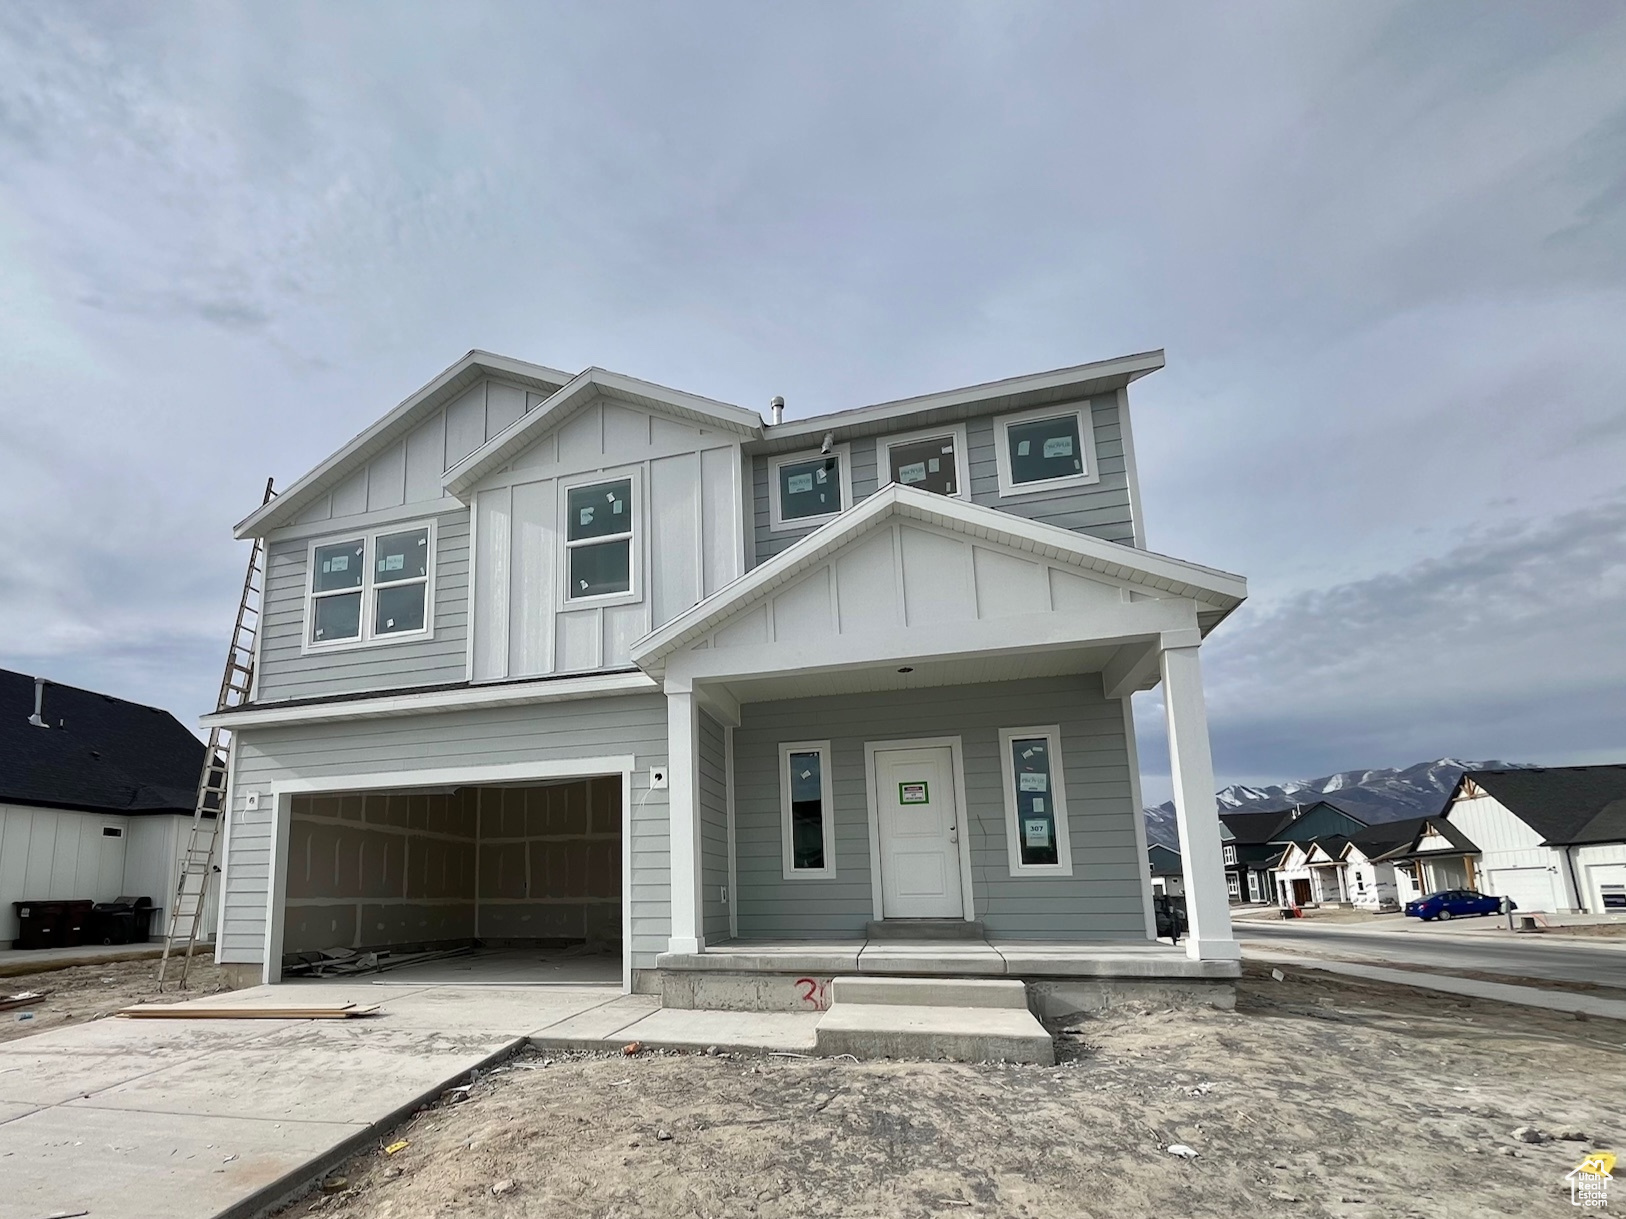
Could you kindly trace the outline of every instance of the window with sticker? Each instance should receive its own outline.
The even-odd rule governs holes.
[[[578,600],[629,593],[632,587],[634,520],[632,479],[623,479],[569,488],[566,497],[567,599]]]
[[[941,436],[892,444],[888,450],[891,482],[949,496],[960,494],[956,453],[957,436],[951,432]]]
[[[426,636],[431,632],[430,593],[433,563],[433,528],[427,524],[334,541],[320,540],[310,548],[305,641],[308,649],[381,642],[403,637]]]
[[[1069,832],[1061,759],[1059,725],[1022,729],[1005,729],[1000,732],[1007,822],[1006,829],[1011,874],[1071,875]]]
[[[1093,483],[1098,480],[1089,410],[1083,404],[1062,409],[1035,410],[995,420],[995,455],[1001,495],[1021,494]]]

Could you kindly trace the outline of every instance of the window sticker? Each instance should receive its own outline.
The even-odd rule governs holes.
[[[1048,791],[1048,773],[1039,773],[1023,773],[1018,776],[1019,784],[1019,791],[1043,793]]]
[[[1050,820],[1046,818],[1025,818],[1023,823],[1024,837],[1024,845],[1034,848],[1042,848],[1050,845]]]
[[[386,571],[403,570],[405,565],[405,555],[398,553],[385,556],[380,565],[380,569]]]
[[[1070,435],[1044,439],[1042,456],[1047,459],[1072,456],[1074,450],[1073,439]]]
[[[814,471],[814,477],[815,481],[820,484],[827,482],[828,478],[828,470],[822,466]]]
[[[579,521],[580,525],[585,526],[590,525],[594,519],[595,509],[592,507],[582,507],[579,512]]]
[[[927,462],[927,469],[929,473],[936,473],[940,472],[940,459],[936,458],[930,458]]]
[[[901,466],[899,470],[899,478],[904,485],[925,481],[927,474],[927,470],[925,462],[917,462]]]
[[[323,563],[323,572],[339,572],[346,571],[348,567],[349,556],[345,555],[338,555]]]
[[[899,804],[904,805],[923,805],[929,803],[928,784],[923,781],[918,782],[899,782]]]
[[[625,505],[623,501],[612,498],[612,515],[619,515],[623,514]]]
[[[798,494],[812,491],[814,483],[813,474],[799,474],[790,476],[787,482],[787,493],[792,494]],[[822,482],[822,471],[820,471],[821,480]]]
[[[952,444],[947,444],[942,447],[941,452],[944,454],[952,454],[953,450]]]
[[[1017,451],[1017,455],[1021,457],[1029,456],[1031,448],[1031,441],[1023,439],[1018,442]]]

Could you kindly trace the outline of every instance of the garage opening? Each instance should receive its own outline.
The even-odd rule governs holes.
[[[485,962],[482,969],[445,959],[405,966],[416,969],[437,965],[445,980],[489,980],[494,971],[518,981],[547,981],[568,960],[570,977],[620,980],[622,945],[622,778],[618,775],[523,785],[458,787],[453,789],[300,795],[291,798],[282,942],[285,977],[316,961],[375,956],[386,967],[402,965],[409,954],[477,950],[456,960]]]

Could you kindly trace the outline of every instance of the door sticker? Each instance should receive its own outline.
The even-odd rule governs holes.
[[[898,786],[899,790],[899,804],[904,805],[917,805],[929,803],[928,785],[925,781],[918,782],[900,782]]]

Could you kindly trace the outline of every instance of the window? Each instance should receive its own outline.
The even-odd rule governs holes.
[[[882,438],[878,443],[882,480],[952,497],[969,498],[969,481],[966,464],[966,438],[963,424],[944,428]]]
[[[1236,846],[1232,845],[1227,845],[1223,847],[1223,859],[1226,864],[1235,864],[1237,860]]]
[[[850,447],[844,444],[835,447],[829,455],[807,452],[772,459],[769,464],[770,498],[770,528],[774,531],[804,530],[822,524],[852,505],[850,474]]]
[[[787,879],[836,877],[833,810],[830,801],[830,742],[822,741],[780,745],[783,876]]]
[[[1060,409],[1049,407],[995,419],[995,452],[1000,494],[1004,496],[1090,484],[1099,481],[1090,408],[1087,403]]]
[[[1059,726],[1001,730],[1000,739],[1006,813],[1006,834],[1010,875],[1072,875],[1065,793],[1063,785]]]
[[[1227,883],[1228,895],[1231,900],[1236,901],[1240,901],[1240,879],[1236,873],[1227,873]]]
[[[1626,884],[1601,884],[1600,889],[1601,904],[1604,911],[1626,911]]]
[[[426,637],[433,633],[430,611],[434,539],[432,523],[333,541],[313,541],[309,553],[309,577],[305,648],[315,649],[387,642],[402,638]]]
[[[1249,900],[1255,902],[1260,902],[1261,887],[1260,874],[1256,872],[1250,871],[1248,875]]]
[[[634,522],[633,479],[623,479],[569,487],[566,492],[567,601],[581,601],[632,593],[633,586],[633,552]]]

